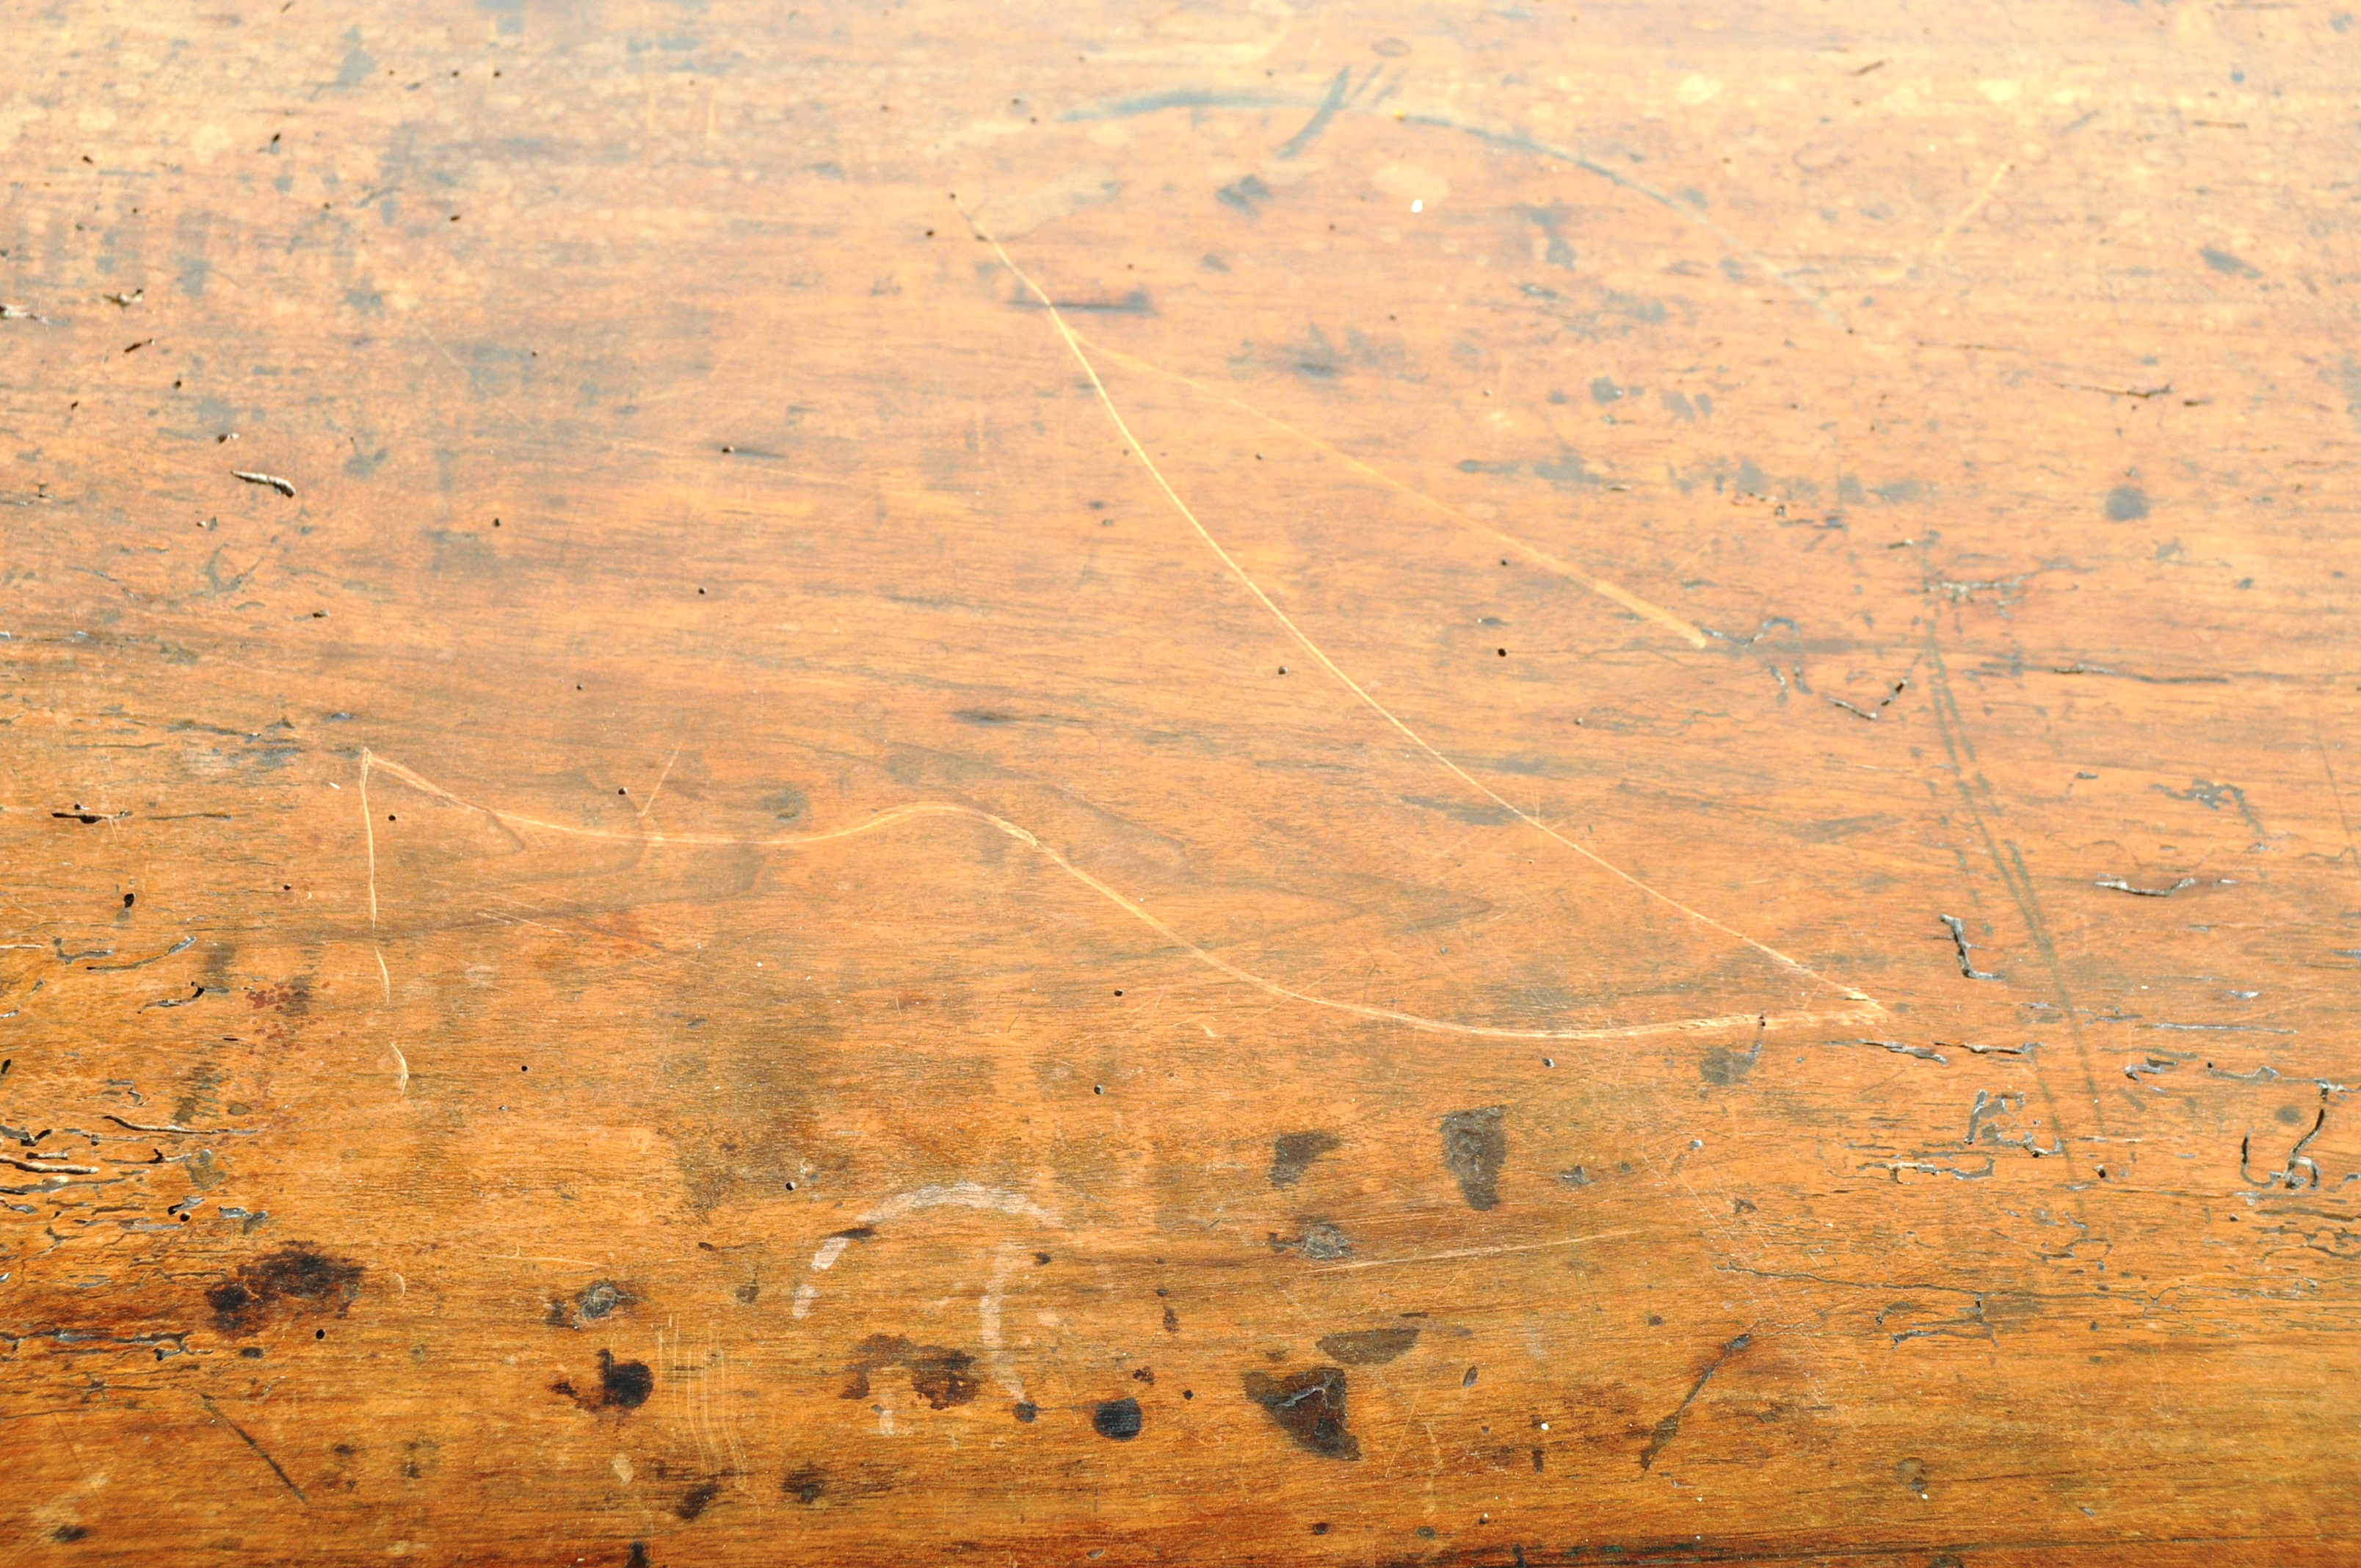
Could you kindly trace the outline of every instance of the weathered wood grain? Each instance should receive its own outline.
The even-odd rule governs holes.
[[[133,5],[27,7],[0,60],[0,1556],[10,1562],[2216,1564],[2361,1562],[2361,1139],[2350,1097],[2361,945],[2356,256],[2352,18],[2312,6],[782,6],[710,4]]]

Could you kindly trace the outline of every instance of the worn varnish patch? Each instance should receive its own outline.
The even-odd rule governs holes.
[[[1504,1124],[1506,1107],[1493,1106],[1451,1113],[1440,1124],[1444,1166],[1456,1180],[1465,1201],[1470,1209],[1488,1210],[1498,1206],[1498,1179],[1507,1157],[1508,1146]]]
[[[901,1334],[869,1335],[855,1347],[840,1398],[851,1399],[867,1398],[871,1392],[870,1373],[897,1365],[907,1369],[910,1387],[937,1410],[974,1401],[982,1384],[973,1372],[974,1357],[965,1351],[942,1346],[918,1345]]]
[[[364,1269],[359,1264],[335,1258],[305,1243],[294,1243],[243,1264],[205,1293],[216,1327],[225,1333],[247,1333],[277,1314],[332,1312],[341,1317],[359,1294]]]
[[[1244,1374],[1243,1384],[1246,1397],[1263,1409],[1299,1447],[1328,1458],[1356,1460],[1361,1456],[1358,1440],[1346,1430],[1346,1374],[1338,1366],[1319,1366],[1278,1378],[1255,1369]]]

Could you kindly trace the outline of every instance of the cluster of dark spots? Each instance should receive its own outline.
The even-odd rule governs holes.
[[[1440,1124],[1445,1168],[1455,1178],[1468,1207],[1480,1211],[1490,1210],[1498,1205],[1497,1180],[1505,1161],[1507,1146],[1504,1126],[1505,1106],[1496,1106],[1454,1112],[1443,1118]]]
[[[634,1301],[635,1298],[620,1285],[609,1280],[598,1280],[586,1287],[569,1301],[563,1299],[552,1299],[545,1321],[550,1326],[580,1328],[589,1323],[602,1321]]]
[[[1326,1457],[1356,1461],[1360,1455],[1358,1442],[1346,1429],[1346,1376],[1340,1366],[1321,1366],[1279,1378],[1250,1369],[1242,1379],[1246,1396],[1263,1408],[1300,1447]]]
[[[869,1335],[856,1346],[841,1398],[849,1399],[867,1398],[871,1392],[870,1373],[896,1365],[909,1369],[911,1387],[936,1410],[972,1402],[980,1389],[980,1380],[972,1374],[973,1358],[968,1353],[950,1347],[916,1345],[906,1336],[892,1334]]]
[[[363,1266],[324,1255],[309,1243],[298,1242],[244,1264],[205,1293],[219,1329],[226,1333],[249,1332],[274,1311],[290,1308],[317,1312],[333,1308],[340,1317],[359,1292]]]
[[[724,1489],[724,1482],[718,1478],[708,1478],[693,1486],[681,1497],[675,1508],[675,1516],[684,1520],[693,1520],[699,1517]]]
[[[1141,1381],[1152,1387],[1156,1380],[1152,1368],[1142,1366],[1132,1371],[1130,1375],[1133,1380]]]
[[[1340,1332],[1323,1336],[1316,1342],[1323,1354],[1345,1365],[1367,1365],[1387,1364],[1400,1357],[1415,1344],[1422,1332],[1416,1327],[1392,1327],[1371,1330]]]
[[[617,1362],[610,1351],[602,1349],[598,1353],[601,1367],[600,1385],[596,1394],[578,1393],[570,1381],[562,1379],[550,1385],[552,1391],[570,1398],[587,1409],[632,1409],[645,1403],[653,1389],[653,1371],[642,1361]]]
[[[1290,1187],[1298,1182],[1313,1161],[1341,1146],[1341,1141],[1334,1135],[1322,1131],[1308,1131],[1283,1135],[1275,1139],[1268,1179],[1273,1187]]]
[[[1021,1400],[1016,1402],[1012,1408],[1012,1412],[1016,1420],[1022,1423],[1031,1423],[1038,1418],[1038,1407],[1029,1401]]]
[[[1101,1436],[1116,1441],[1127,1441],[1139,1435],[1143,1423],[1142,1409],[1136,1398],[1124,1398],[1104,1402],[1097,1406],[1093,1416],[1093,1427]]]
[[[782,1480],[782,1493],[807,1507],[816,1505],[827,1490],[827,1477],[824,1472],[814,1466],[807,1465],[788,1473]]]
[[[86,1538],[89,1533],[87,1528],[78,1524],[64,1524],[53,1530],[50,1536],[52,1541],[65,1543],[79,1541]]]

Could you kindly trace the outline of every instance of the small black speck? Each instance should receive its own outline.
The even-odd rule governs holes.
[[[260,1346],[248,1346],[241,1349],[239,1353],[242,1358],[250,1359],[262,1359],[266,1353]]]
[[[1038,1413],[1038,1407],[1028,1401],[1017,1401],[1013,1408],[1013,1414],[1019,1422],[1029,1423],[1036,1420]]]
[[[1046,1252],[1035,1252],[1035,1260],[1038,1266],[1048,1266],[1052,1260],[1052,1255]]]
[[[136,894],[132,893],[125,893],[122,899],[123,906],[127,909],[133,906],[136,901]]]
[[[1661,1326],[1664,1321],[1660,1315],[1649,1314],[1647,1318],[1648,1324],[1652,1326]]]
[[[1508,655],[1505,648],[1497,649],[1498,655],[1504,658]]]
[[[1101,1403],[1093,1412],[1093,1426],[1101,1436],[1115,1441],[1128,1441],[1137,1436],[1142,1429],[1142,1410],[1137,1399],[1126,1398]]]
[[[316,1329],[314,1336],[316,1341],[324,1340],[325,1336],[325,1329]]]
[[[1104,1086],[1099,1084],[1093,1084],[1093,1094],[1102,1095],[1104,1093]]]

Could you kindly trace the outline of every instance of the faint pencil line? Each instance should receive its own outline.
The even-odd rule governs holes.
[[[925,801],[904,804],[847,826],[805,833],[762,837],[653,832],[626,833],[548,821],[466,800],[405,766],[363,749],[362,769],[382,772],[434,798],[487,817],[511,829],[529,828],[571,838],[660,845],[797,849],[848,839],[921,817],[958,817],[980,822],[1019,842],[1200,963],[1240,983],[1277,998],[1421,1031],[1469,1037],[1534,1041],[1608,1040],[1726,1029],[1755,1022],[1757,1011],[1643,1024],[1564,1029],[1521,1029],[1467,1024],[1326,997],[1288,986],[1243,968],[1194,942],[1131,898],[1086,871],[1023,827],[980,808],[950,802]],[[1773,1026],[1863,1023],[1883,1011],[1866,998],[1853,995],[1868,1008],[1768,1014]]]
[[[1101,344],[1076,330],[1071,335],[1099,353],[1137,370],[1175,381],[1237,409],[1346,464],[1361,474],[1621,606],[1626,609],[1676,634],[1698,649],[1708,645],[1702,630],[1671,611],[1644,599],[1612,582],[1587,573],[1517,536],[1491,527],[1463,511],[1401,481],[1330,443],[1254,405],[1186,376]]]
[[[282,1485],[308,1508],[308,1498],[301,1488],[251,1434],[223,1412],[209,1395],[200,1394],[199,1398],[208,1411],[230,1430],[267,1464]]]
[[[1137,457],[1170,503],[1232,575],[1311,658],[1386,723],[1446,772],[1522,821],[1642,893],[1761,953],[1792,971],[1802,974],[1882,1014],[1884,1010],[1865,993],[1824,976],[1796,959],[1666,894],[1545,824],[1479,780],[1437,749],[1350,676],[1281,609],[1201,521],[1132,433],[1074,333],[1049,296],[961,205],[957,207],[979,238],[992,247],[1002,262],[1040,304],[1045,314],[1084,372],[1103,409],[1125,442],[1126,453]]]

